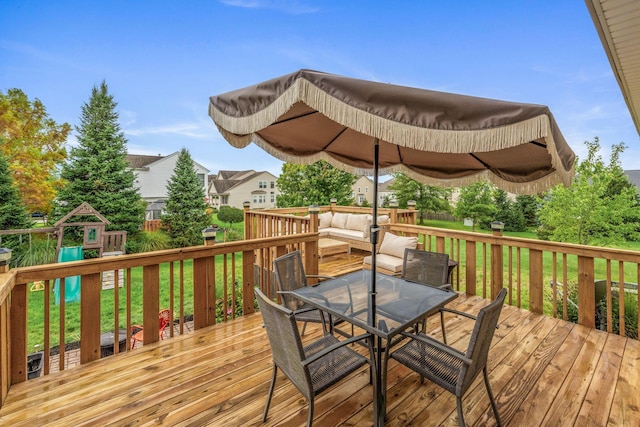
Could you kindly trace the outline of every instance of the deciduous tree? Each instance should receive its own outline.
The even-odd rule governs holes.
[[[587,157],[577,163],[574,181],[570,187],[557,186],[549,191],[539,212],[539,218],[544,235],[552,240],[571,243],[604,245],[619,242],[626,239],[638,240],[638,224],[640,220],[640,208],[638,204],[638,192],[637,187],[623,183],[626,178],[622,171],[619,158],[625,147],[623,143],[612,146],[612,154],[608,166],[601,158],[599,140],[596,136],[593,142],[586,141]]]
[[[353,204],[352,191],[352,186],[355,180],[355,176],[347,172],[338,169],[323,160],[309,165],[300,165],[285,163],[282,168],[282,172],[276,181],[281,194],[277,196],[277,203],[279,207],[297,207],[315,205],[328,205],[331,198],[337,198],[337,205],[349,205]]]
[[[443,188],[427,185],[419,182],[401,173],[394,174],[394,180],[388,189],[392,190],[400,208],[406,208],[409,200],[416,200],[416,208],[419,212],[420,224],[423,224],[423,215],[426,213],[436,213],[451,212],[451,207],[449,200],[452,190],[448,188]]]
[[[453,213],[460,218],[469,218],[473,220],[472,231],[475,231],[475,225],[484,222],[491,221],[496,209],[492,199],[492,186],[487,182],[481,181],[461,188],[460,195]]]
[[[0,92],[0,149],[7,159],[12,177],[26,208],[31,212],[50,213],[53,199],[61,185],[58,168],[65,159],[67,154],[64,145],[71,128],[67,123],[58,124],[49,116],[43,103],[36,98],[32,102],[21,89],[8,89],[6,94]]]

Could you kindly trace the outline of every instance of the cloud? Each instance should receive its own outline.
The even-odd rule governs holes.
[[[212,131],[211,127],[205,128],[199,123],[195,123],[180,123],[151,127],[133,129],[135,128],[123,129],[123,131],[126,135],[133,136],[158,135],[175,135],[198,139],[202,139],[211,138]]]
[[[293,0],[221,0],[219,2],[228,6],[250,9],[267,9],[276,10],[291,14],[308,14],[315,13],[320,10],[319,8],[305,5],[301,2]]]

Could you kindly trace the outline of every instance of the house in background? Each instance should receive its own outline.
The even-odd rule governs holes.
[[[168,198],[167,184],[174,173],[175,166],[179,155],[179,151],[166,156],[161,156],[137,155],[131,154],[127,155],[127,160],[130,168],[136,175],[135,184],[138,188],[142,197],[148,204],[146,215],[146,220],[158,219],[163,209],[164,203]],[[209,170],[198,163],[194,162],[194,168],[203,189],[204,194],[207,194],[207,177]]]
[[[352,186],[352,197],[357,205],[362,205],[365,199],[368,205],[372,207],[373,201],[373,182],[369,177],[365,176],[359,176]]]
[[[624,173],[627,177],[630,183],[634,184],[638,189],[640,192],[640,170],[625,170]]]
[[[395,178],[392,178],[378,185],[378,206],[382,206],[386,197],[390,202],[395,200],[394,192],[388,188],[393,184]]]
[[[209,176],[209,187],[208,191],[209,199],[209,204],[213,207],[218,209],[222,206],[229,206],[242,209],[244,202],[249,201],[251,209],[272,208],[276,207],[276,198],[280,193],[276,184],[277,177],[266,171],[257,172],[253,170],[237,171],[221,171],[216,175]]]

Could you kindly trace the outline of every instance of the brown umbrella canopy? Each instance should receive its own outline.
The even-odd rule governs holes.
[[[253,142],[283,161],[295,163],[312,163],[321,159],[352,173],[373,175],[375,165],[373,144],[379,142],[379,173],[402,172],[426,184],[454,187],[485,179],[512,193],[531,194],[543,191],[558,183],[569,185],[573,175],[574,154],[564,139],[548,107],[480,98],[361,80],[308,70],[300,71],[210,98],[209,114],[224,137],[234,146],[241,148]]]

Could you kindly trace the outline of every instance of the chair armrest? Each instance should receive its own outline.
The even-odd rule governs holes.
[[[453,291],[453,287],[452,284],[448,283],[447,283],[437,287],[442,290]]]
[[[314,294],[309,294],[309,296],[315,297],[322,300],[328,305],[329,303],[328,299],[321,294],[317,293],[312,293]],[[277,293],[282,294],[292,294],[295,298],[295,293],[292,291],[277,291]],[[317,308],[313,308],[310,310],[314,310]],[[298,311],[301,312],[303,311]]]
[[[302,361],[302,365],[307,365],[342,347],[362,340],[371,337],[371,333],[367,333],[356,336],[340,341],[309,357]]]
[[[473,315],[460,311],[448,308],[441,308],[440,311],[443,312],[448,312],[466,317],[473,320],[477,320],[477,317]],[[499,325],[496,325],[495,329],[499,329]]]
[[[426,335],[422,334],[414,334],[406,332],[402,332],[401,335],[416,340],[433,347],[447,354],[460,360],[464,363],[468,365],[472,364],[472,360],[464,355],[463,353],[456,349],[452,347],[446,345]]]
[[[472,320],[477,320],[477,317],[473,315],[460,311],[457,310],[444,307],[439,310],[442,312],[448,312],[466,317]]]

